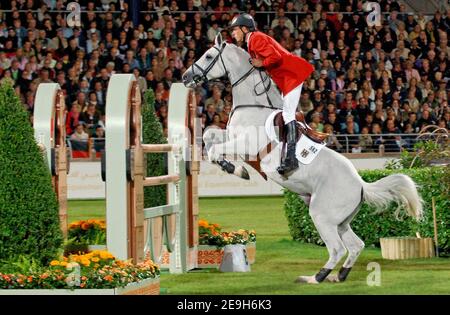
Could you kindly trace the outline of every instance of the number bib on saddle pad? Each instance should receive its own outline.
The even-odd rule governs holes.
[[[325,146],[325,143],[318,143],[312,140],[303,133],[297,143],[296,150],[296,156],[299,162],[305,165],[310,164],[319,153],[321,149]],[[272,113],[267,119],[265,125],[266,132],[270,140],[275,142],[280,143],[277,132],[274,125],[274,117],[282,110],[277,110]]]
[[[320,144],[313,141],[307,136],[306,135],[302,135],[297,143],[296,150],[296,156],[300,163],[304,164],[306,165],[311,163],[325,145],[325,143]]]

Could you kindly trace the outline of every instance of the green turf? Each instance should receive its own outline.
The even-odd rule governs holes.
[[[104,219],[106,215],[106,205],[105,200],[91,200],[87,201],[79,200],[72,200],[68,202],[68,217],[69,223],[73,221],[89,219]]]
[[[317,285],[294,284],[294,279],[300,275],[311,275],[318,271],[328,257],[325,247],[299,243],[291,240],[283,210],[283,197],[255,197],[253,198],[201,198],[200,203],[200,218],[222,225],[224,230],[240,229],[255,229],[257,233],[257,246],[256,263],[252,265],[250,273],[221,273],[215,270],[198,270],[180,275],[161,274],[161,291],[166,294],[255,294],[259,295],[270,294],[450,294],[450,260],[442,258],[393,261],[383,260],[379,249],[366,247],[345,284],[324,283]],[[70,201],[69,206],[69,220],[83,219],[93,217],[98,218],[104,216],[104,201]],[[370,262],[377,262],[381,268],[381,286],[368,286],[367,279],[373,270],[366,270]]]

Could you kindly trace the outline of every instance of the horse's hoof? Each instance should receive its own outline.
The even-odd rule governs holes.
[[[301,283],[314,284],[318,284],[320,283],[316,280],[315,276],[299,276],[295,281],[295,283]]]
[[[234,174],[237,176],[246,180],[249,180],[250,178],[249,174],[248,172],[244,166],[239,166],[235,168]]]
[[[341,282],[340,281],[338,277],[338,275],[331,275],[331,274],[327,276],[325,280],[325,281],[335,283]]]

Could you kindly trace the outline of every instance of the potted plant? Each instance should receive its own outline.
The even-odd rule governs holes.
[[[199,241],[197,258],[198,256],[198,268],[219,268],[224,252],[223,248],[227,245],[241,244],[246,246],[247,257],[250,264],[254,264],[256,257],[256,232],[242,229],[230,232],[222,231],[220,225],[215,223],[210,223],[205,220],[199,220]],[[162,258],[161,264],[161,268],[168,268],[170,263],[169,258],[169,253],[165,251]]]

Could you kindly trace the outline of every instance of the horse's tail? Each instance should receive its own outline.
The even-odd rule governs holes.
[[[422,200],[418,193],[416,185],[410,177],[402,174],[394,174],[383,178],[373,183],[363,183],[364,197],[364,201],[381,209],[385,209],[392,201],[396,202],[398,206],[395,212],[397,218],[402,207],[405,208],[408,214],[417,220],[421,219],[423,215]]]

